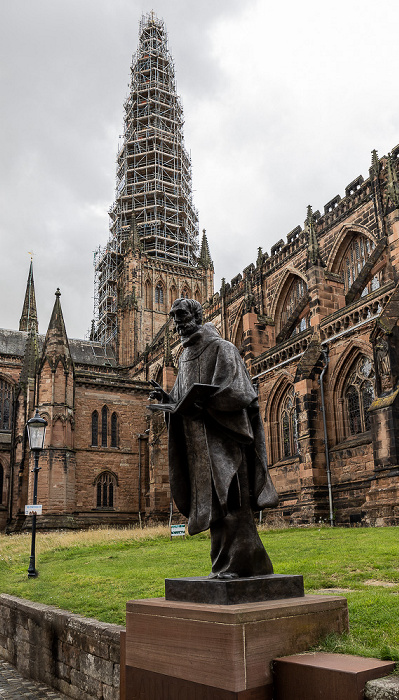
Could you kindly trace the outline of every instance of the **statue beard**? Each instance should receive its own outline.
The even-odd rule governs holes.
[[[199,326],[195,320],[196,319],[193,319],[177,328],[177,330],[182,340],[189,338],[193,333],[195,333]]]

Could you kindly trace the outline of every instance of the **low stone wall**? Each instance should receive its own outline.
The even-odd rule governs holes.
[[[89,619],[49,606],[2,594],[0,598],[0,656],[17,668],[21,674],[28,678],[42,682],[75,700],[119,700],[120,668],[120,633],[125,629],[120,626]]]

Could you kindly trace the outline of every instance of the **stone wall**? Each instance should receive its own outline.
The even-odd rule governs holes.
[[[39,681],[76,700],[119,700],[120,668],[120,633],[125,629],[120,626],[89,619],[49,606],[2,594],[0,598],[0,656],[17,668],[21,674],[33,680]]]

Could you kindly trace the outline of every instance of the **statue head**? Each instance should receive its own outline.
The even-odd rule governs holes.
[[[203,313],[201,304],[197,301],[193,299],[183,298],[179,298],[173,302],[169,315],[173,319],[175,327],[181,337],[188,337],[194,333],[202,324],[202,317]]]

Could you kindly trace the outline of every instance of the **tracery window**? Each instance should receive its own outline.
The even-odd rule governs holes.
[[[345,385],[344,391],[347,419],[347,432],[349,436],[355,435],[369,430],[371,426],[368,410],[375,396],[375,390],[374,383],[375,379],[373,363],[368,357],[362,355],[357,361]]]
[[[91,441],[92,446],[98,446],[98,428],[99,426],[98,413],[95,409],[92,414],[92,443]]]
[[[163,305],[164,301],[164,291],[163,287],[161,283],[158,283],[156,287],[155,288],[155,303],[159,305]]]
[[[300,302],[307,293],[307,286],[305,281],[299,277],[295,277],[292,281],[289,287],[284,300],[280,314],[280,331],[290,318]],[[294,335],[303,331],[310,327],[310,315],[309,311],[304,310],[298,321],[291,331],[291,335]]]
[[[181,294],[181,298],[190,298],[190,293],[188,288],[186,287],[185,286],[182,290]]]
[[[12,406],[12,385],[8,382],[3,379],[0,379],[0,430],[11,430],[11,422],[12,414],[11,410]]]
[[[280,458],[284,458],[296,455],[298,452],[298,423],[295,405],[294,388],[290,387],[283,398],[280,404],[280,409],[278,418],[280,427]]]
[[[96,508],[114,508],[115,477],[109,472],[105,471],[98,476],[95,482],[95,488]]]
[[[149,280],[147,280],[144,286],[145,306],[146,308],[151,309],[152,309],[153,304],[152,291],[152,286]]]
[[[363,235],[359,234],[352,238],[344,254],[340,267],[340,271],[343,275],[345,292],[348,292],[351,287],[363,268],[371,254],[375,246],[374,242]],[[382,270],[369,281],[363,290],[362,296],[364,296],[380,287],[382,282],[381,280],[382,272]]]

